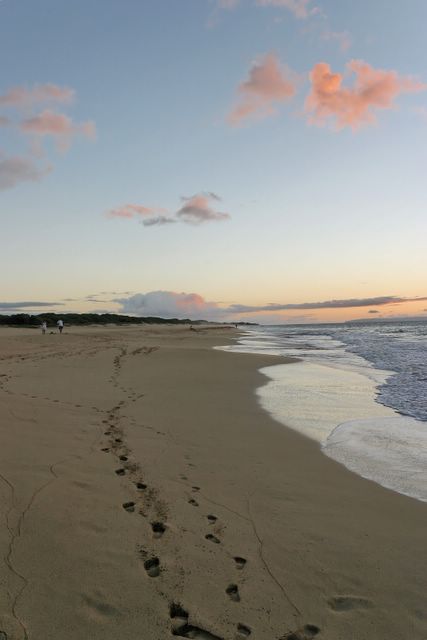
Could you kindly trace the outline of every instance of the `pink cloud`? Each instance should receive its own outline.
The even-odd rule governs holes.
[[[250,70],[248,79],[239,85],[238,90],[241,99],[228,116],[228,122],[232,125],[237,125],[244,120],[253,116],[264,117],[274,114],[273,104],[286,102],[293,97],[296,91],[296,81],[294,76],[288,69],[282,70],[275,54],[268,54],[261,61],[254,64]]]
[[[75,91],[69,88],[47,83],[43,85],[35,85],[31,90],[25,87],[19,86],[11,88],[4,94],[0,96],[0,106],[11,107],[27,107],[35,104],[52,102],[67,103],[71,101],[74,97]]]
[[[206,301],[203,297],[196,293],[192,293],[165,291],[152,291],[145,293],[138,293],[126,298],[121,298],[114,300],[121,305],[121,312],[128,313],[139,316],[153,316],[169,318],[215,319],[222,318],[223,312],[217,303]]]
[[[312,0],[257,0],[257,4],[261,6],[269,6],[282,7],[287,9],[292,12],[295,16],[300,19],[304,19],[315,13],[317,13],[317,9],[314,7],[310,7]]]
[[[48,110],[45,110],[39,114],[22,122],[19,129],[24,133],[42,137],[47,136],[51,136],[55,138],[61,148],[67,148],[73,136],[80,135],[93,139],[96,134],[95,124],[90,121],[80,124],[76,124],[68,116]]]
[[[231,216],[227,213],[218,211],[213,208],[212,202],[221,200],[217,195],[211,192],[203,192],[188,198],[182,197],[183,205],[175,214],[171,214],[165,209],[157,207],[148,207],[144,205],[132,204],[126,204],[110,210],[106,214],[108,218],[119,218],[126,219],[139,218],[142,224],[147,227],[156,226],[160,226],[178,222],[197,225],[207,222],[228,220]]]
[[[334,120],[337,128],[341,129],[347,126],[356,129],[363,125],[375,122],[374,109],[388,109],[394,106],[394,101],[401,93],[421,91],[427,89],[426,85],[407,77],[401,77],[394,71],[386,71],[374,68],[363,61],[354,60],[347,64],[348,71],[355,74],[354,87],[348,88],[342,86],[344,75],[337,73],[332,73],[329,65],[323,62],[316,64],[310,74],[312,88],[305,105],[306,112],[310,114],[310,122],[317,125],[323,125],[330,119]]]
[[[144,217],[146,218],[156,216],[159,214],[167,213],[166,209],[162,209],[157,207],[147,207],[142,205],[134,204],[126,204],[111,210],[107,212],[107,216],[113,218],[128,218]]]
[[[212,193],[200,193],[188,198],[182,198],[184,204],[178,211],[176,214],[177,218],[181,219],[183,222],[191,224],[200,224],[205,222],[226,220],[232,217],[227,213],[214,210],[211,205],[212,201],[219,200],[218,196]]]
[[[48,167],[41,169],[31,160],[27,158],[19,156],[10,156],[12,157],[4,158],[0,157],[0,190],[5,190],[13,187],[22,182],[33,181],[38,181],[48,173],[52,169]]]

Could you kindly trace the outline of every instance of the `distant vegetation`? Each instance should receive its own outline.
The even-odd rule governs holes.
[[[192,324],[196,325],[208,323],[204,320],[178,319],[168,319],[157,317],[135,317],[124,315],[108,313],[103,314],[85,313],[67,313],[63,314],[51,313],[44,313],[33,315],[22,313],[9,315],[0,315],[0,325],[29,327],[34,326],[40,326],[43,321],[46,321],[48,326],[56,326],[57,320],[62,319],[65,325],[91,325],[95,324],[99,325],[114,324],[118,325],[141,324]],[[249,323],[239,322],[230,324],[246,325],[255,323]]]

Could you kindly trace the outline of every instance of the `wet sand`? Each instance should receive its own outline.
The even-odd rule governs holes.
[[[27,329],[0,329],[0,548],[4,566],[0,574],[0,639],[15,640],[163,640],[174,636],[212,640],[307,640],[425,640],[427,636],[427,555],[425,551],[427,504],[396,494],[353,474],[321,453],[317,445],[274,421],[258,406],[253,390],[268,380],[256,369],[278,362],[277,358],[215,351],[211,346],[227,343],[235,332],[223,329],[192,331],[187,327],[66,328],[61,337]]]

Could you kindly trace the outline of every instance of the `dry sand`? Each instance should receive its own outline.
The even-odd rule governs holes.
[[[0,547],[4,565],[0,575],[0,640],[166,640],[175,636],[209,640],[278,640],[282,638],[330,640],[427,640],[427,568],[426,537],[427,505],[394,493],[358,477],[320,453],[317,445],[275,422],[258,406],[253,389],[267,381],[256,369],[278,359],[211,350],[214,344],[225,344],[233,332],[215,329],[194,332],[185,327],[67,328],[63,335],[41,335],[33,329],[0,329]]]

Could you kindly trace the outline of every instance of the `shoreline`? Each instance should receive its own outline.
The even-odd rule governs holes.
[[[201,638],[279,640],[294,631],[299,638],[402,640],[424,640],[427,630],[424,595],[427,589],[424,532],[427,519],[426,505],[363,479],[324,455],[316,443],[273,420],[256,400],[255,389],[266,381],[259,368],[277,363],[277,357],[222,352],[212,348],[226,337],[216,329],[195,335],[186,328],[154,327],[89,329],[75,328],[48,343],[40,336],[0,332],[1,473],[14,489],[1,482],[1,551],[10,561],[4,582],[0,584],[0,629],[13,639],[32,638],[71,640],[77,634],[94,640],[133,639],[142,634],[149,640],[177,636]],[[7,593],[11,594],[16,616],[12,612]]]
[[[361,477],[371,480],[386,488],[427,503],[427,422],[405,414],[381,401],[379,397],[379,386],[397,372],[376,369],[366,360],[367,367],[347,363],[343,365],[336,360],[331,363],[326,359],[298,358],[292,354],[295,359],[291,368],[278,364],[260,369],[269,381],[255,391],[261,405],[273,419],[318,443],[322,452]],[[256,337],[254,347],[247,333],[244,339],[240,338],[235,345],[222,347],[225,352],[279,355],[279,349],[260,349]]]

